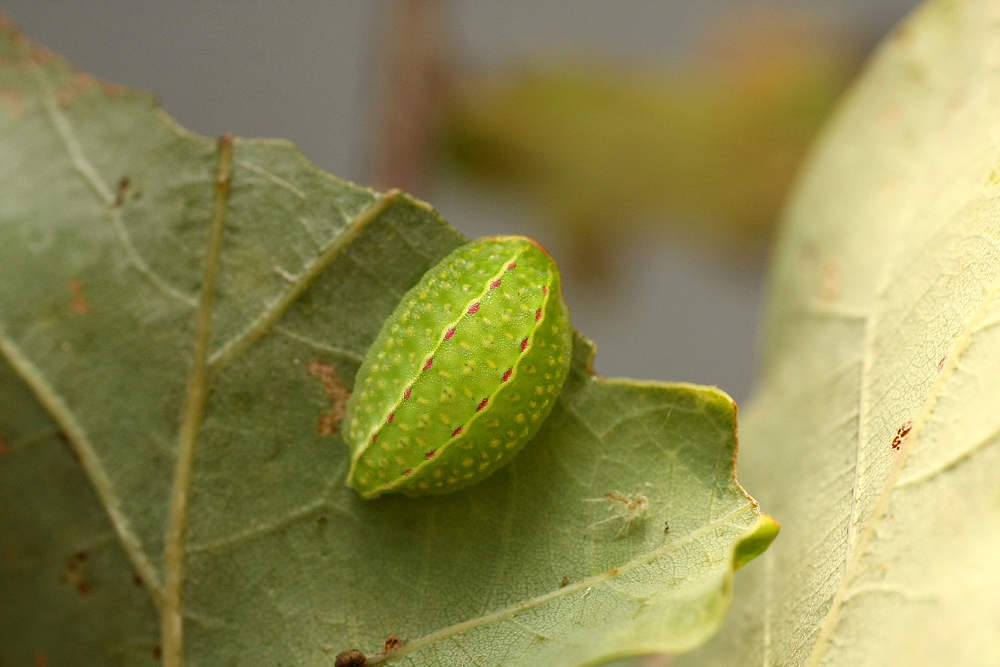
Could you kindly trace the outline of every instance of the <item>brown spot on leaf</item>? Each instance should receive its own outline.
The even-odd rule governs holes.
[[[568,575],[564,575],[560,583],[560,588],[563,588],[568,585],[569,581],[569,579]]]
[[[83,93],[95,87],[98,84],[95,78],[83,72],[78,72],[70,81],[62,86],[57,93],[57,100],[60,106],[65,106],[72,102]]]
[[[335,433],[345,414],[346,403],[351,394],[351,389],[341,382],[334,366],[318,361],[311,361],[307,367],[307,372],[321,381],[330,401],[331,407],[330,411],[322,415],[319,421],[318,428],[319,435],[324,436]]]
[[[384,642],[384,645],[382,653],[385,654],[398,649],[402,647],[404,642],[397,634],[393,633],[387,636]]]
[[[336,657],[335,662],[335,667],[365,667],[367,664],[367,659],[364,653],[355,649],[340,652]]]
[[[939,361],[937,365],[937,369],[939,372],[942,371],[946,361],[947,356],[943,356]]]
[[[7,442],[0,435],[0,458],[6,457],[11,454],[11,449]]]
[[[822,300],[828,302],[834,301],[840,296],[841,278],[839,268],[834,262],[827,262],[823,267],[822,275],[821,294]]]
[[[4,559],[8,562],[12,563],[16,561],[17,557],[17,551],[12,547],[8,547],[3,550]]]
[[[126,176],[122,176],[118,184],[115,198],[113,206],[116,208],[120,208],[123,204],[130,185],[130,179]]]
[[[6,88],[0,91],[0,106],[5,107],[16,121],[20,119],[24,116],[24,100],[21,92],[12,88]]]
[[[75,555],[76,560],[82,562],[86,560],[88,556],[88,553],[84,550],[79,550]]]
[[[895,452],[899,451],[902,443],[912,428],[912,421],[908,421],[899,427],[896,434],[891,443],[891,449]]]
[[[107,97],[114,98],[120,97],[132,93],[130,89],[125,86],[113,83],[101,82],[101,87],[102,91]]]
[[[162,650],[160,646],[159,645],[155,645],[152,652],[153,654],[154,659],[158,660],[161,659],[162,655]]]
[[[76,588],[78,593],[82,596],[88,596],[90,592],[90,588],[88,583],[84,579],[79,579],[76,583]]]
[[[141,577],[137,574],[133,574],[132,581],[135,586],[142,586],[143,583]]]
[[[33,654],[33,667],[49,667],[49,661],[47,655],[42,648],[36,648]]]
[[[70,306],[73,311],[79,315],[86,315],[90,312],[91,306],[85,295],[82,285],[76,280],[70,280],[68,283],[69,290],[72,292],[73,296]]]

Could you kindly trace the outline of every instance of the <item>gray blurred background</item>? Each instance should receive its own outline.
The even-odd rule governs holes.
[[[164,108],[188,129],[213,137],[228,131],[251,137],[288,137],[321,168],[360,184],[403,187],[432,204],[467,236],[520,232],[540,240],[564,267],[566,296],[576,327],[600,345],[595,370],[604,375],[713,384],[743,402],[751,388],[767,245],[784,193],[813,134],[870,49],[916,4],[913,0],[789,0],[765,3],[728,0],[514,0],[253,1],[0,0],[0,7],[31,37],[101,79],[159,93]]]

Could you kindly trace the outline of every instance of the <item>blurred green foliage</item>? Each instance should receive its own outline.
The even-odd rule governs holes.
[[[570,236],[580,260],[594,259],[611,235],[649,226],[673,228],[698,241],[745,249],[747,244],[760,245],[769,235],[789,185],[809,143],[857,67],[859,51],[844,40],[826,39],[806,23],[777,18],[714,33],[707,52],[686,62],[658,69],[585,60],[535,61],[496,75],[466,78],[451,89],[440,146],[448,165],[483,182],[522,189],[545,208],[551,220]]]

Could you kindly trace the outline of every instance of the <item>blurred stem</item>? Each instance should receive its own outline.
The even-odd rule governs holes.
[[[379,50],[382,55],[376,105],[377,121],[374,130],[372,154],[373,158],[371,183],[378,188],[396,187],[408,192],[418,191],[426,171],[431,140],[443,87],[444,36],[443,23],[444,6],[442,0],[392,0],[388,5],[384,22],[383,40]]]

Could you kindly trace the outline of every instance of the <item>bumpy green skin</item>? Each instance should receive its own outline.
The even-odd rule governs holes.
[[[555,261],[536,243],[523,236],[486,237],[463,245],[426,273],[388,318],[358,372],[342,430],[352,450],[352,463],[347,482],[366,499],[397,491],[411,496],[448,493],[478,482],[510,461],[538,430],[553,407],[568,373],[572,347],[572,330]]]

